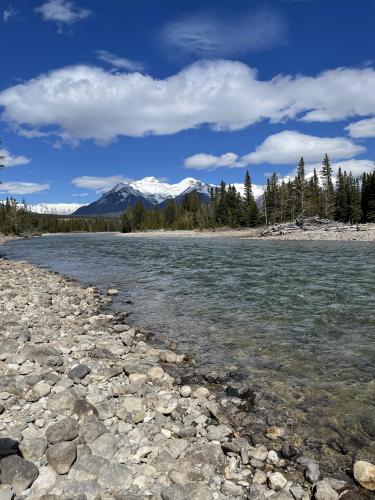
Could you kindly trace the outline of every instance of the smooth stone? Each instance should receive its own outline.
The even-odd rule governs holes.
[[[49,465],[59,474],[65,474],[69,471],[77,456],[77,449],[76,444],[70,441],[65,442],[59,442],[49,447],[46,453]]]
[[[358,483],[366,489],[371,491],[375,491],[375,465],[371,463],[364,461],[357,461],[354,465],[353,474],[354,472],[354,477]]]
[[[163,378],[165,374],[165,372],[162,368],[158,366],[155,366],[151,368],[150,369],[147,373],[148,376],[151,381],[154,381],[159,380]]]
[[[210,393],[210,392],[207,388],[203,387],[199,387],[193,391],[192,396],[193,398],[200,399],[206,399],[209,397]]]
[[[187,398],[191,396],[192,390],[190,386],[185,385],[179,388],[181,389],[179,390],[180,394],[183,398]]]
[[[117,289],[113,288],[109,288],[107,291],[107,295],[112,296],[118,295],[119,293],[119,291]]]
[[[100,471],[104,466],[109,464],[108,460],[102,457],[95,455],[87,455],[85,456],[79,457],[73,465],[68,474],[69,478],[74,479],[80,481],[92,480],[96,480]]]
[[[91,370],[87,365],[83,364],[78,364],[69,370],[68,375],[69,379],[78,379],[82,380],[83,379],[89,374]]]
[[[35,464],[16,455],[11,455],[2,459],[0,463],[0,479],[1,483],[11,485],[17,495],[21,495],[27,488],[31,486],[38,476],[39,472]]]

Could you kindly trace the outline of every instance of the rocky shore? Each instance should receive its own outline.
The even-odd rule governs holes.
[[[222,399],[211,386],[188,384],[184,379],[185,359],[171,348],[162,350],[148,342],[147,332],[128,324],[127,313],[110,311],[108,307],[118,292],[112,288],[102,295],[95,287],[83,287],[68,278],[21,262],[0,260],[0,500],[21,499],[83,499],[224,500],[235,499],[326,500],[369,498],[375,487],[375,466],[365,462],[356,462],[353,474],[362,487],[340,477],[324,477],[316,461],[299,453],[287,439],[283,427],[269,426],[262,437],[255,432],[241,437],[235,426],[236,416],[250,412],[253,400],[244,388],[234,388]]]

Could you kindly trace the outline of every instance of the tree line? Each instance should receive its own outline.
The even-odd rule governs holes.
[[[7,235],[11,234],[22,235],[26,235],[42,233],[98,232],[108,232],[121,231],[122,227],[120,218],[105,218],[77,217],[46,214],[37,214],[30,211],[25,202],[19,203],[13,198],[7,198],[4,202],[0,203],[0,233]]]
[[[306,178],[305,171],[305,163],[302,157],[299,162],[295,178],[286,180],[280,179],[275,172],[267,181],[264,197],[264,219],[267,224],[291,221],[304,217],[317,216],[332,220],[351,223],[366,222],[375,222],[375,170],[370,173],[365,173],[360,177],[354,177],[351,172],[347,172],[339,167],[335,183],[333,179],[332,166],[329,157],[325,155],[322,164],[319,176],[315,168],[311,177]]]

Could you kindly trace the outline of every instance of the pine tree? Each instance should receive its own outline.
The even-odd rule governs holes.
[[[242,221],[243,225],[248,226],[255,226],[257,223],[259,215],[257,205],[255,201],[252,189],[252,184],[250,175],[248,171],[246,171],[244,182],[244,194],[242,216]],[[240,199],[238,203],[241,203]]]
[[[322,178],[323,192],[323,216],[329,219],[331,219],[334,212],[334,192],[332,180],[332,168],[330,160],[327,154],[325,154],[322,164],[321,174]]]
[[[298,165],[297,171],[297,175],[295,180],[296,190],[296,208],[299,213],[303,216],[305,211],[306,205],[305,207],[306,201],[306,191],[305,168],[305,162],[302,156]]]
[[[137,202],[134,207],[132,213],[132,224],[134,229],[137,230],[141,229],[145,219],[145,209],[140,201],[137,201]]]

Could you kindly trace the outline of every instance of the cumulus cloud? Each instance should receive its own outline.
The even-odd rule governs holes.
[[[342,137],[327,138],[308,135],[295,131],[287,130],[276,134],[268,136],[262,144],[256,148],[256,150],[241,158],[242,160],[250,164],[258,164],[262,163],[275,164],[289,164],[296,163],[302,155],[306,162],[314,162],[320,160],[326,152],[332,159],[340,159],[351,158],[356,155],[365,151],[366,148],[353,142],[349,139]]]
[[[51,21],[56,22],[60,24],[72,24],[84,19],[91,15],[91,11],[88,9],[79,7],[75,5],[73,1],[65,0],[47,0],[47,1],[35,9],[35,12],[39,13],[45,21]]]
[[[13,182],[2,182],[0,185],[0,193],[11,195],[20,195],[31,194],[41,192],[49,189],[50,185],[46,183],[42,184],[26,182]]]
[[[25,156],[21,155],[15,155],[11,154],[9,150],[5,149],[0,149],[0,156],[4,156],[6,158],[2,161],[6,167],[10,167],[20,165],[24,165],[29,163],[33,160]]]
[[[284,42],[286,31],[286,25],[282,17],[275,11],[263,9],[235,16],[228,16],[224,19],[212,14],[194,14],[168,24],[162,29],[162,40],[168,47],[186,53],[206,57],[227,57],[236,54],[254,52],[269,49]]]
[[[350,136],[354,138],[368,138],[375,137],[375,118],[366,119],[351,123],[346,128],[348,131]]]
[[[117,175],[113,176],[100,177],[94,176],[85,176],[77,177],[72,180],[72,184],[79,188],[83,188],[95,190],[98,193],[107,191],[117,184],[121,183],[125,183],[129,182],[129,178],[121,175]]]
[[[255,70],[240,62],[215,60],[198,62],[167,78],[160,80],[138,73],[113,73],[100,68],[83,65],[61,68],[0,92],[0,105],[4,108],[1,118],[14,127],[21,127],[46,133],[59,135],[62,140],[74,142],[85,139],[92,139],[102,142],[114,141],[118,136],[140,137],[149,134],[161,135],[174,133],[208,124],[213,130],[238,130],[263,120],[275,122],[299,119],[310,121],[326,121],[339,120],[352,116],[367,116],[375,111],[375,70],[370,68],[355,69],[340,68],[324,72],[316,76],[277,76],[269,80],[260,80]]]
[[[216,157],[215,155],[202,153],[196,154],[185,159],[184,162],[185,167],[198,170],[213,170],[220,167],[231,167],[235,166],[239,155],[229,152]]]
[[[143,68],[142,64],[123,57],[119,57],[107,51],[103,50],[96,51],[97,58],[101,61],[106,63],[112,66],[126,71],[137,72],[142,72]]]
[[[361,176],[365,172],[369,173],[374,170],[374,162],[370,160],[364,159],[348,159],[350,160],[338,161],[332,162],[333,175],[336,175],[339,167],[341,167],[342,171],[350,172],[356,177]],[[319,173],[322,167],[322,162],[319,163],[314,163],[305,165],[305,173],[308,178],[312,176],[314,168]],[[294,177],[296,174],[296,169],[293,169],[288,175],[288,177]]]

